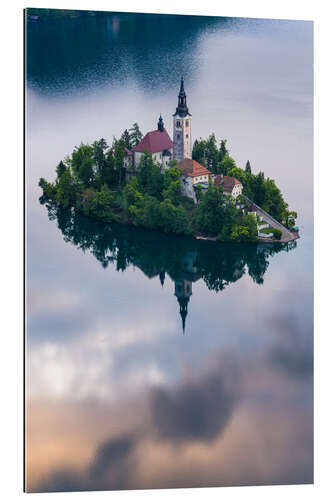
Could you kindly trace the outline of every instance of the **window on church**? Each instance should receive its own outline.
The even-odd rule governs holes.
[[[188,134],[186,134],[186,138],[188,138]]]
[[[176,126],[179,127],[181,127],[181,123],[180,120],[177,120],[176,122]]]
[[[177,139],[180,140],[180,134],[177,134]]]
[[[186,120],[186,127],[190,126],[189,125],[189,120]]]

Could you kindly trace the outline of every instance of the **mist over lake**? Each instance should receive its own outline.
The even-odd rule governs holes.
[[[28,17],[26,29],[26,173],[27,272],[26,483],[28,491],[58,491],[313,483],[313,27],[312,22],[118,13],[101,13],[97,15],[50,16]],[[226,138],[229,151],[241,169],[250,160],[253,171],[274,179],[292,210],[297,210],[301,238],[289,245],[225,244],[172,236],[136,228],[98,222],[40,204],[39,177],[54,180],[56,164],[80,144],[104,137],[109,144],[136,121],[144,134],[156,128],[160,113],[170,136],[181,76],[184,80],[192,122],[193,141],[214,132],[218,140]]]

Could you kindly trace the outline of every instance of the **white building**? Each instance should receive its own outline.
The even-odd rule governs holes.
[[[215,176],[214,183],[217,186],[222,186],[223,188],[223,192],[228,195],[230,195],[235,198],[240,195],[242,194],[243,187],[240,181],[237,179],[233,177],[227,176],[221,175],[223,174],[219,174]]]

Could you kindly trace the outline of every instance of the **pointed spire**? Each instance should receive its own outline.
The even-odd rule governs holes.
[[[179,311],[182,321],[182,327],[183,335],[185,334],[186,320],[186,319],[188,312],[188,307],[189,297],[185,298],[179,298],[178,296],[178,300],[179,306],[180,306]]]
[[[181,82],[179,95],[182,94],[184,94],[185,96],[184,85],[184,80],[182,75],[181,80]]]
[[[158,121],[158,130],[161,132],[163,132],[164,128],[164,124],[161,114]]]
[[[186,318],[187,316],[187,306],[186,308],[182,308],[181,306],[180,310],[180,314],[182,319],[182,325],[183,335],[185,335]]]
[[[178,96],[178,106],[177,106],[175,115],[180,115],[178,116],[184,117],[188,115],[190,115],[187,105],[186,100],[186,94],[184,88],[184,81],[183,76],[181,77],[180,90]]]

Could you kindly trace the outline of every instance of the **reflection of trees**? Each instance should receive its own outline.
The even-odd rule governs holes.
[[[222,244],[209,241],[203,241],[190,238],[172,236],[157,232],[139,229],[129,226],[114,224],[106,224],[81,216],[71,209],[61,209],[52,204],[47,204],[49,219],[55,219],[65,239],[84,251],[90,251],[105,268],[111,263],[115,265],[117,270],[124,270],[129,266],[133,265],[141,269],[148,278],[159,276],[163,283],[166,272],[174,282],[185,280],[192,283],[202,278],[210,290],[220,291],[242,277],[247,272],[257,284],[263,283],[263,278],[269,264],[269,257],[281,251],[289,251],[296,247],[296,241],[288,244]]]
[[[61,209],[55,204],[46,202],[50,220],[56,220],[66,242],[70,242],[82,250],[91,252],[105,269],[111,262],[118,271],[123,271],[129,266],[139,267],[148,278],[159,277],[162,286],[167,273],[175,285],[175,295],[177,299],[184,333],[189,302],[192,294],[192,284],[202,278],[209,290],[222,291],[226,286],[239,280],[247,272],[257,284],[263,284],[263,277],[269,265],[269,257],[281,251],[288,251],[296,247],[296,241],[286,244],[224,244],[208,241],[197,240],[190,238],[172,236],[161,233],[118,224],[107,224],[87,218],[76,213],[74,209]],[[46,201],[41,197],[40,201],[43,205]]]

